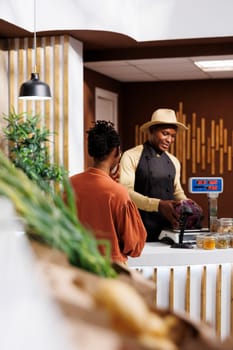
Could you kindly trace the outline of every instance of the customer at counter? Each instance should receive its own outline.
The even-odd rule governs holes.
[[[188,129],[184,124],[177,121],[175,110],[163,108],[156,110],[152,115],[151,120],[141,126],[141,130],[148,133],[148,139],[143,145],[139,145],[124,152],[121,159],[120,166],[120,182],[128,189],[130,197],[134,201],[138,208],[147,231],[147,241],[152,242],[157,241],[162,230],[166,228],[178,228],[179,224],[179,212],[176,208],[180,207],[180,201],[184,200],[191,205],[200,208],[200,213],[202,210],[195,202],[188,200],[181,185],[180,180],[181,165],[179,161],[175,156],[168,152],[172,143],[174,143],[177,131],[184,131]]]
[[[110,241],[112,262],[127,263],[127,256],[138,257],[141,253],[146,240],[146,231],[137,208],[133,201],[131,201],[127,190],[120,184],[111,177],[112,171],[118,167],[121,154],[120,149],[120,138],[114,127],[113,123],[99,120],[87,131],[88,137],[88,153],[93,159],[93,166],[83,172],[70,177],[70,181],[74,191],[76,200],[77,214],[81,223],[92,231],[98,239]]]

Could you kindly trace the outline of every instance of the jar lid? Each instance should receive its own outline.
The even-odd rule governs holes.
[[[232,224],[233,222],[233,218],[219,218],[218,220],[220,224],[228,224],[228,223]]]

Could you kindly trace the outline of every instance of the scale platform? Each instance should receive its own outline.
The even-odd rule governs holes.
[[[162,230],[159,236],[159,241],[166,244],[170,245],[174,243],[179,243],[179,238],[180,230],[171,230],[167,229],[169,230]],[[183,243],[191,243],[195,244],[196,242],[196,236],[197,236],[202,233],[209,232],[209,229],[207,228],[203,228],[199,229],[188,229],[184,231],[183,239]]]

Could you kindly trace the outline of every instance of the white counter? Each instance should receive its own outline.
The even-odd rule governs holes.
[[[192,319],[206,321],[212,325],[218,335],[223,338],[232,335],[233,329],[233,248],[223,249],[205,250],[196,248],[190,249],[177,249],[161,243],[146,243],[141,256],[137,258],[128,258],[129,267],[141,271],[144,276],[154,280],[156,287],[155,303],[158,307],[167,308],[173,311],[189,314]]]
[[[26,236],[25,236],[23,227],[19,226],[18,220],[11,221],[2,219],[0,214],[0,223],[1,227],[0,234],[0,274],[1,278],[0,305],[0,329],[1,349],[8,350],[42,350],[71,350],[78,349],[72,343],[64,325],[64,320],[59,309],[50,296],[47,286],[42,279],[37,268],[36,261]],[[4,206],[1,210],[3,213]]]
[[[130,267],[154,266],[163,266],[196,265],[214,264],[233,263],[233,248],[225,249],[221,249],[207,250],[199,249],[195,247],[192,249],[182,249],[172,248],[168,245],[161,243],[146,243],[142,253],[140,257],[136,258],[129,258],[128,263]]]

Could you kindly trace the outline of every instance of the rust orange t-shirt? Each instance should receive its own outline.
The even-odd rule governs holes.
[[[117,262],[127,262],[127,256],[136,257],[140,255],[144,246],[146,238],[146,232],[136,205],[131,200],[127,190],[120,184],[111,179],[109,175],[103,171],[95,168],[89,168],[85,172],[74,175],[70,177],[71,184],[74,190],[76,198],[77,214],[79,219],[82,224],[93,232],[97,239],[105,239],[110,240],[112,261]]]

